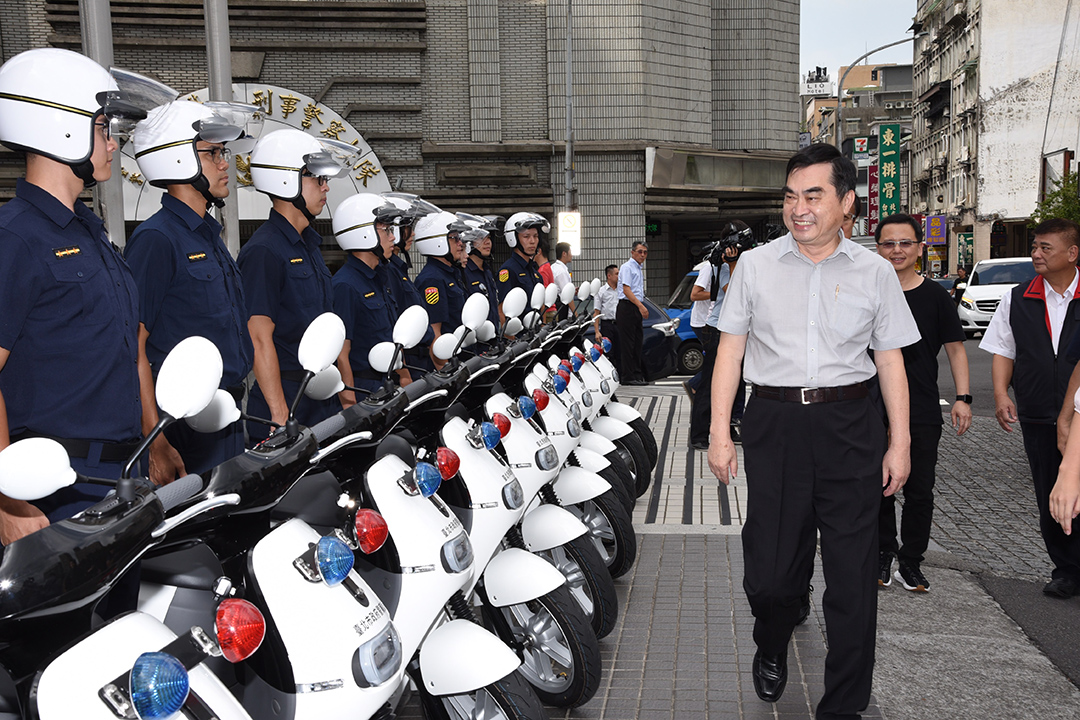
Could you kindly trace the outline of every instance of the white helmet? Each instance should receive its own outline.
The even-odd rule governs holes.
[[[302,190],[301,177],[304,170],[321,177],[341,177],[348,173],[358,156],[357,148],[344,142],[316,137],[298,129],[281,129],[261,137],[251,153],[250,170],[254,187],[259,191],[271,196],[294,203],[301,198]]]
[[[0,142],[11,149],[35,153],[67,165],[89,186],[93,185],[93,167],[90,159],[93,151],[94,124],[99,116],[138,119],[144,116],[144,112],[127,101],[110,72],[84,55],[63,49],[43,48],[22,52],[0,66]]]
[[[381,257],[381,247],[375,225],[376,221],[392,225],[401,211],[397,206],[378,194],[370,193],[359,193],[346,199],[335,209],[332,222],[335,239],[340,247],[345,251],[362,250],[371,250]]]
[[[204,104],[186,100],[179,100],[154,108],[135,128],[133,139],[136,160],[143,175],[154,187],[164,187],[171,184],[192,184],[205,193],[207,184],[196,148],[197,140],[213,143],[227,143],[248,137],[246,129],[254,120],[258,108],[250,105],[213,102]]]
[[[422,255],[429,256],[451,258],[448,234],[452,232],[460,232],[466,228],[454,214],[445,211],[441,211],[420,217],[414,225],[414,244],[416,248]]]
[[[518,244],[518,238],[517,234],[519,231],[531,228],[536,228],[545,233],[550,232],[550,226],[546,218],[536,213],[524,212],[520,212],[512,215],[507,220],[503,231],[507,244],[511,248],[515,248]]]

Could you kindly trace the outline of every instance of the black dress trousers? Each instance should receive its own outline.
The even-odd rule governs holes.
[[[630,380],[645,380],[641,363],[642,349],[642,317],[637,307],[628,300],[620,300],[617,305],[616,312],[616,325],[618,330],[619,338],[621,365],[620,373],[623,381]]]

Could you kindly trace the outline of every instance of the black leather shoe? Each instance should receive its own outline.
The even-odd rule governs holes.
[[[1059,577],[1053,579],[1043,587],[1043,591],[1046,595],[1059,598],[1070,598],[1080,593],[1080,583],[1073,579],[1068,577]]]
[[[767,702],[775,702],[779,700],[785,689],[788,676],[788,672],[786,660],[786,650],[778,656],[772,658],[764,656],[759,649],[754,657],[752,670],[755,690],[760,699]]]
[[[801,598],[801,602],[800,615],[795,625],[802,625],[808,618],[811,610],[810,603],[810,594],[813,590],[812,584],[808,589],[807,593]]]

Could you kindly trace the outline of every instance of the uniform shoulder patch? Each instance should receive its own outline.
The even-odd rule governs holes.
[[[302,264],[304,261],[303,257],[296,257],[289,260],[290,264]]]
[[[425,302],[430,305],[436,305],[439,301],[439,292],[438,288],[433,286],[434,287],[429,287],[424,290]]]
[[[510,274],[508,269],[500,269],[499,274],[499,282],[505,282],[509,280]]]
[[[191,262],[195,262],[205,260],[207,256],[205,252],[195,252],[187,254],[187,259]]]
[[[68,257],[80,254],[81,251],[79,246],[66,246],[68,247],[56,248],[53,251],[57,258],[61,258]]]

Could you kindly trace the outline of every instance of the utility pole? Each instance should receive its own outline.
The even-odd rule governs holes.
[[[110,5],[108,0],[80,0],[80,13],[82,33],[82,49],[84,54],[107,69],[113,65],[114,60]],[[95,210],[104,221],[111,241],[120,248],[126,246],[126,235],[122,178],[119,170],[121,164],[119,152],[114,157],[112,176],[108,181],[97,185],[94,190],[94,202]]]
[[[204,0],[204,11],[206,23],[206,43],[209,72],[209,93],[211,101],[233,102],[231,59],[231,46],[227,0]],[[235,174],[230,172],[228,181],[229,195],[225,205],[221,210],[221,221],[225,243],[234,258],[238,255],[240,247],[239,226],[239,212]]]
[[[574,153],[573,144],[574,140],[573,119],[573,82],[572,59],[572,0],[567,0],[566,20],[567,24],[566,35],[566,56],[565,103],[566,122],[565,133],[565,207],[568,212],[577,210],[576,191],[573,186],[574,182]]]
[[[837,94],[835,145],[838,149],[842,151],[842,100],[843,84],[849,72],[864,59],[880,51],[903,43],[912,41],[916,38],[925,35],[925,32],[921,32],[911,37],[907,38],[884,45],[869,51],[858,58],[854,62],[849,65],[847,69],[841,77],[838,85]]]

